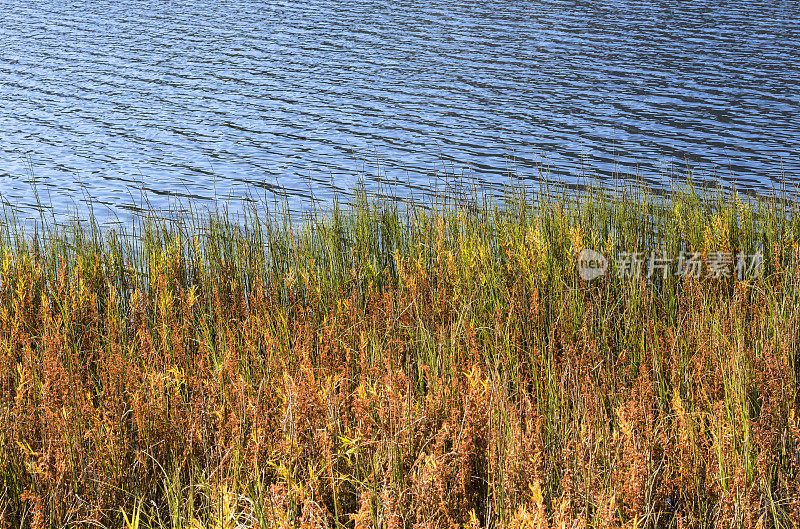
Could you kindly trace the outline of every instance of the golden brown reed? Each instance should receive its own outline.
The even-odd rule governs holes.
[[[86,240],[65,230],[37,241],[7,237],[0,272],[0,469],[0,521],[7,527],[63,527],[69,525],[204,527],[449,527],[567,528],[586,527],[797,527],[800,516],[800,420],[798,416],[799,228],[796,211],[779,202],[743,202],[734,194],[716,202],[693,191],[676,192],[668,203],[640,195],[612,197],[594,189],[576,197],[517,197],[513,204],[475,212],[463,209],[402,211],[367,201],[307,225],[234,225],[212,217],[197,224],[203,228],[149,226],[139,247],[95,233]],[[749,280],[701,278],[635,279],[607,276],[588,283],[577,277],[574,256],[582,247],[610,250],[764,251],[764,276]]]

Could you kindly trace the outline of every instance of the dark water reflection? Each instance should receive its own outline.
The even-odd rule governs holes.
[[[241,196],[248,189],[269,196],[274,185],[285,188],[295,208],[310,191],[323,200],[354,185],[364,161],[368,183],[376,173],[374,159],[381,158],[380,174],[405,186],[427,187],[444,167],[469,170],[476,181],[506,185],[510,155],[522,177],[535,177],[537,163],[548,162],[568,181],[579,173],[582,159],[602,177],[636,171],[655,184],[663,183],[666,165],[686,162],[734,179],[743,187],[767,190],[783,175],[793,181],[800,170],[800,4],[795,1],[558,1],[524,2],[311,0],[307,2],[207,1],[55,1],[24,2],[0,0],[0,198],[16,207],[30,208],[33,202],[28,173],[32,166],[41,196],[60,215],[89,195],[124,218],[127,206],[145,196],[157,207],[173,196],[209,199]]]

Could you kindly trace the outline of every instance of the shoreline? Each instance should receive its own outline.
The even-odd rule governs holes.
[[[601,189],[533,196],[518,193],[486,206],[399,209],[397,204],[356,193],[356,199],[298,225],[281,218],[193,216],[139,226],[137,243],[92,223],[27,236],[6,223],[0,232],[0,472],[7,492],[0,500],[4,520],[16,526],[55,527],[84,520],[101,526],[200,527],[396,527],[418,524],[446,527],[544,527],[791,526],[800,516],[800,416],[800,338],[800,220],[797,203],[747,198],[732,192],[707,193],[686,185],[663,200],[646,193],[614,196]],[[617,254],[699,255],[700,276],[655,273],[625,276],[612,268],[586,281],[578,264],[587,249],[611,261]],[[738,278],[735,255],[762,255],[760,274]],[[728,275],[712,273],[710,258],[732,254]]]

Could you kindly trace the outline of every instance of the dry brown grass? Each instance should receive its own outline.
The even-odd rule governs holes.
[[[800,418],[798,414],[798,330],[800,326],[800,226],[796,211],[767,201],[746,205],[733,195],[718,202],[684,191],[667,206],[647,197],[607,198],[594,191],[577,202],[556,198],[535,207],[523,196],[512,206],[475,215],[455,209],[402,215],[385,205],[364,203],[304,227],[235,226],[208,219],[201,230],[149,226],[142,246],[129,246],[102,233],[59,232],[37,240],[7,237],[0,272],[0,474],[4,484],[0,513],[3,527],[59,527],[70,525],[201,527],[489,527],[528,528],[551,527],[797,527],[800,519]],[[750,281],[672,278],[652,281],[605,277],[586,284],[576,276],[574,254],[580,248],[648,250],[657,246],[669,249],[765,251],[765,275]]]

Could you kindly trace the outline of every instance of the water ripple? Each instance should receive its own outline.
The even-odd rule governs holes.
[[[397,194],[425,188],[447,167],[498,188],[506,183],[510,154],[525,178],[537,175],[536,165],[547,159],[567,178],[575,178],[585,160],[607,179],[616,171],[639,172],[655,185],[663,183],[664,160],[696,164],[735,177],[740,186],[762,191],[773,187],[779,177],[798,178],[800,142],[800,8],[796,1],[661,2],[546,0],[535,2],[316,0],[303,3],[244,0],[143,2],[137,0],[69,2],[48,0],[32,3],[0,0],[0,197],[3,203],[30,207],[30,168],[58,212],[68,211],[88,193],[122,218],[132,210],[131,196],[150,191],[155,206],[167,204],[170,196],[207,200],[284,186],[300,208],[311,187],[315,196],[324,199],[355,184],[365,162],[368,179],[400,182]]]

